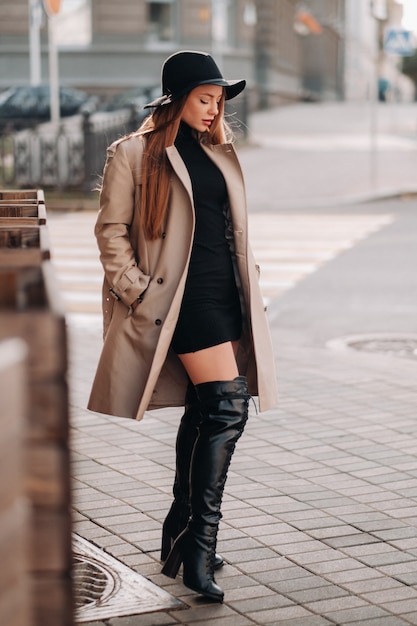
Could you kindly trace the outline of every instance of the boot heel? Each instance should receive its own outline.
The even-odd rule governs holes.
[[[165,575],[171,578],[175,578],[182,562],[182,556],[179,548],[177,544],[175,543],[170,552],[161,571]]]
[[[170,533],[163,529],[162,535],[161,550],[161,561],[166,561],[171,550],[172,546],[172,539]]]

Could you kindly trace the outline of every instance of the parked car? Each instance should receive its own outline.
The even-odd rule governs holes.
[[[8,89],[0,94],[0,124],[4,126],[6,124],[12,122],[19,127],[29,126],[39,122],[49,121],[50,117],[50,90],[49,85],[42,85],[38,86],[24,86],[12,87]],[[89,95],[79,90],[67,87],[60,87],[59,91],[60,103],[60,114],[64,117],[80,113],[85,110],[92,111],[97,109],[99,101],[97,97]]]
[[[134,109],[139,119],[144,119],[149,114],[149,110],[143,108],[145,104],[151,101],[159,95],[160,95],[160,87],[158,86],[149,87],[137,86],[118,93],[105,105],[104,110],[109,111],[114,111],[126,108]]]

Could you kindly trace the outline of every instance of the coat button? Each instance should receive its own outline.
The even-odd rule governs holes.
[[[155,324],[158,326],[162,324],[160,323],[162,323],[160,319],[156,319],[155,322]]]
[[[163,279],[164,278],[158,278],[157,281],[158,284],[162,284],[164,282]]]

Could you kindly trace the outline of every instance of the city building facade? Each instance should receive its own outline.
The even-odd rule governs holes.
[[[60,13],[55,17],[59,55],[59,84],[80,88],[92,93],[108,95],[130,87],[151,86],[159,84],[161,63],[171,52],[185,48],[211,51],[227,77],[246,77],[251,108],[261,108],[302,100],[365,100],[371,97],[373,88],[381,76],[387,75],[390,82],[398,79],[398,60],[384,54],[382,38],[385,23],[399,23],[401,8],[395,0],[385,0],[377,3],[386,7],[386,19],[378,19],[373,15],[371,2],[359,0],[221,0],[83,0],[62,0]],[[38,6],[42,0],[1,0],[0,9],[0,90],[12,86],[29,83],[31,79],[29,24],[40,17],[32,8]],[[48,38],[47,19],[44,14],[40,26],[41,56],[41,82],[48,82]]]

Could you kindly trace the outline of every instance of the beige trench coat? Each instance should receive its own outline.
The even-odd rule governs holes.
[[[90,410],[112,415],[140,419],[148,409],[183,405],[187,382],[185,370],[170,345],[177,320],[184,290],[193,238],[195,220],[191,182],[185,165],[174,146],[167,148],[167,155],[172,166],[171,193],[163,234],[155,241],[146,240],[139,225],[141,173],[141,160],[145,140],[137,134],[115,142],[108,150],[100,199],[100,209],[95,230],[105,275],[103,289],[104,342],[88,406]],[[236,259],[244,305],[243,330],[237,356],[240,375],[247,376],[250,394],[259,396],[260,410],[270,409],[277,401],[275,367],[265,310],[258,283],[258,270],[249,247],[245,192],[241,170],[233,145],[203,146],[206,152],[223,173],[228,190],[234,237]],[[133,313],[130,305],[141,293],[144,297]]]

